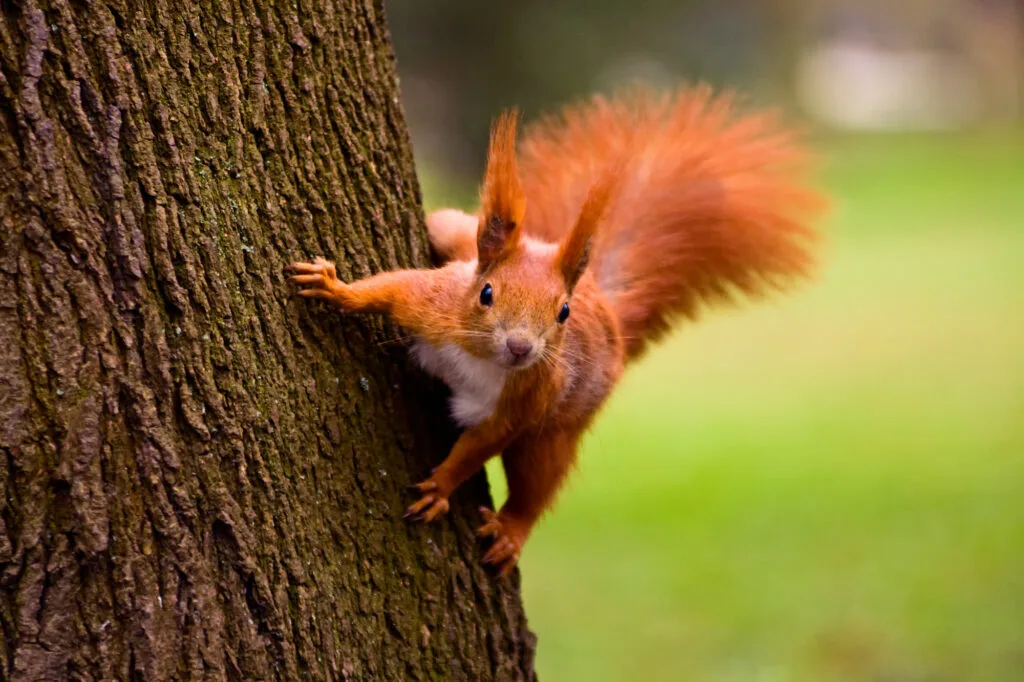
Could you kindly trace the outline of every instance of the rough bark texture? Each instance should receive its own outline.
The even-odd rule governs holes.
[[[1,680],[530,679],[533,647],[515,585],[486,575],[471,530],[488,492],[481,476],[456,497],[451,518],[434,527],[408,526],[399,516],[411,499],[404,487],[442,459],[452,438],[440,388],[411,368],[395,329],[376,318],[347,319],[292,297],[281,271],[287,261],[325,253],[350,277],[427,262],[415,180],[382,5],[354,0],[234,0],[111,2],[0,0],[0,450],[0,626]]]

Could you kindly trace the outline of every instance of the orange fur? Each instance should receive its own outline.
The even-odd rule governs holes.
[[[800,180],[804,158],[788,133],[764,115],[734,116],[730,99],[699,88],[662,97],[643,91],[610,101],[599,98],[533,126],[516,161],[516,114],[503,114],[493,129],[478,216],[447,210],[427,218],[433,245],[447,263],[439,269],[390,271],[348,285],[338,280],[333,264],[322,259],[290,266],[303,296],[328,300],[345,311],[387,313],[419,340],[412,350],[418,361],[453,387],[452,416],[467,427],[444,462],[417,488],[421,495],[406,515],[430,522],[448,511],[448,496],[491,457],[502,452],[510,498],[497,514],[485,509],[479,534],[492,540],[484,560],[506,573],[512,569],[533,526],[551,504],[576,458],[578,442],[618,380],[627,359],[634,358],[678,316],[695,316],[702,303],[729,300],[736,291],[756,296],[808,273],[812,260],[809,247],[814,235],[807,222],[821,202]],[[568,305],[568,320],[558,315]]]
[[[433,213],[427,217],[427,225],[432,245],[437,253],[443,261],[456,260],[475,260],[477,252],[476,238],[478,226],[478,219],[461,211],[453,209],[442,209]]]
[[[514,250],[518,243],[525,211],[525,201],[517,168],[516,141],[517,112],[513,109],[501,115],[492,128],[485,179],[481,193],[481,211],[478,233],[478,255],[481,268],[485,268]]]
[[[675,316],[696,317],[703,303],[724,302],[738,293],[757,296],[808,274],[813,261],[810,249],[816,236],[807,224],[822,209],[822,198],[804,183],[809,158],[794,140],[794,135],[767,113],[737,115],[731,94],[714,96],[707,86],[661,95],[642,88],[612,100],[596,97],[584,105],[567,108],[560,116],[543,119],[528,131],[519,157],[530,211],[528,232],[557,242],[578,213],[588,190],[610,169],[623,162],[616,198],[597,237],[591,266],[622,323],[630,358],[639,355],[647,345],[668,330]]]
[[[613,164],[603,177],[599,177],[594,185],[590,188],[577,217],[573,228],[560,244],[557,262],[570,291],[582,275],[589,262],[590,256],[595,235],[613,197],[620,167]]]

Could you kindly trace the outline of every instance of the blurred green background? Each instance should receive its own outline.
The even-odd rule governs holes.
[[[990,682],[1024,680],[1024,133],[1020,127],[1024,10],[1015,2],[753,2],[524,3],[486,10],[483,3],[394,1],[389,7],[427,208],[452,203],[471,209],[489,119],[500,107],[516,101],[532,112],[637,77],[668,83],[699,78],[741,87],[807,124],[822,162],[820,181],[834,200],[820,280],[770,302],[710,312],[700,324],[689,324],[629,372],[587,440],[576,477],[527,545],[521,564],[526,611],[539,640],[537,667],[542,680],[828,681],[832,680]],[[683,46],[665,38],[673,28],[704,39]],[[500,502],[504,479],[497,464],[489,473]],[[564,38],[559,50],[587,57],[564,64],[552,35]],[[647,65],[639,71],[614,67],[622,62]]]

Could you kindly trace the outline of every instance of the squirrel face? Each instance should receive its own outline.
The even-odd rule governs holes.
[[[469,352],[508,369],[521,370],[551,356],[561,343],[570,310],[568,285],[558,265],[558,246],[523,237],[512,253],[507,254],[500,262],[488,264],[478,269],[473,283],[466,294],[465,308],[468,312],[464,344]]]
[[[501,115],[492,129],[487,167],[482,188],[476,245],[477,264],[474,285],[466,292],[464,330],[460,343],[472,354],[513,370],[525,369],[544,359],[554,366],[560,361],[555,352],[560,346],[570,312],[569,297],[587,267],[592,239],[610,201],[619,173],[608,172],[587,194],[572,228],[560,243],[553,244],[530,238],[523,227],[527,209],[526,198],[518,172],[516,154],[516,114],[514,110]]]

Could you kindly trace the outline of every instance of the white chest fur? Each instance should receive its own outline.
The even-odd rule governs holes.
[[[435,346],[423,341],[416,341],[411,350],[413,357],[421,367],[446,383],[452,389],[451,410],[454,420],[463,427],[474,426],[484,421],[494,413],[506,380],[507,371],[490,362],[473,356],[455,344]]]

